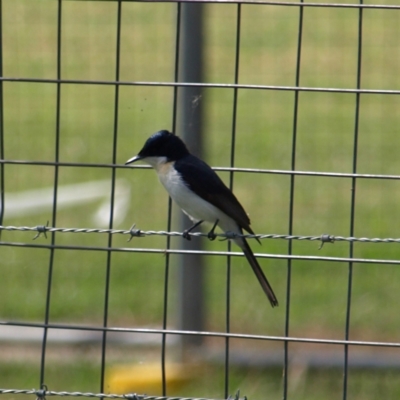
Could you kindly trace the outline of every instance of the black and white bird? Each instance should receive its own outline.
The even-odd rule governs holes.
[[[225,232],[230,232],[242,235],[244,229],[251,234],[255,234],[250,226],[250,220],[244,209],[233,193],[223,182],[215,172],[203,161],[190,153],[182,140],[167,130],[162,130],[150,136],[138,154],[127,161],[126,165],[140,160],[152,166],[156,171],[161,182],[171,197],[189,218],[194,222],[193,226],[184,232],[184,237],[190,241],[189,232],[199,225],[204,221],[214,224],[212,229],[208,235],[209,239],[215,239],[214,230],[217,225]],[[279,305],[272,288],[245,238],[237,237],[232,240],[241,248],[268,298],[273,307]]]

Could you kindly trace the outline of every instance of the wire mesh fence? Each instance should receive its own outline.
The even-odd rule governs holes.
[[[112,397],[137,399],[224,398],[358,398],[394,397],[399,394],[398,287],[398,170],[397,134],[400,81],[397,71],[400,6],[392,2],[319,3],[267,1],[154,2],[150,1],[62,1],[0,0],[0,227],[2,303],[0,307],[0,386],[1,395]],[[254,230],[264,246],[253,249],[277,291],[281,306],[272,310],[250,274],[240,252],[229,246],[230,234],[216,234],[220,241],[208,242],[202,232],[191,233],[194,242],[202,245],[198,250],[183,248],[181,225],[175,221],[180,211],[170,202],[148,167],[123,165],[153,132],[166,127],[180,134],[198,124],[195,114],[201,106],[204,156],[230,186],[250,213]],[[202,329],[184,329],[176,310],[181,299],[179,263],[181,254],[204,258],[206,274],[202,300],[205,308]],[[182,79],[181,68],[184,17],[189,9],[203,19],[202,76],[199,82]],[[185,110],[186,126],[181,127],[179,96],[184,88],[199,89]],[[196,345],[186,347],[182,337],[202,338]]]

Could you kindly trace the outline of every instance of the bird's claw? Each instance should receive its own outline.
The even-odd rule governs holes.
[[[185,239],[189,241],[191,241],[191,237],[189,233],[190,232],[189,230],[185,230],[184,232],[183,230],[182,237]]]
[[[213,231],[210,231],[207,235],[207,236],[210,241],[214,241],[215,240],[217,236],[216,235]]]
[[[212,241],[214,241],[216,238],[217,237],[214,232],[217,225],[219,221],[218,219],[217,219],[214,224],[212,228],[208,234],[207,235],[208,239]]]

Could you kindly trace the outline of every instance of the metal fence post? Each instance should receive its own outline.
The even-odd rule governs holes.
[[[204,330],[204,292],[203,288],[204,278],[204,270],[201,256],[194,255],[181,255],[179,266],[179,282],[178,313],[179,329],[200,331]],[[203,4],[183,3],[181,7],[181,29],[179,55],[179,82],[202,82],[202,16]],[[202,136],[201,132],[202,126],[201,87],[181,87],[178,91],[178,107],[177,134],[184,139],[191,152],[201,157],[202,153]],[[181,249],[190,250],[201,250],[201,238],[192,238],[191,242],[182,238]],[[202,336],[182,336],[183,350],[190,346],[202,344]],[[181,213],[179,223],[181,232],[189,226],[188,218]]]

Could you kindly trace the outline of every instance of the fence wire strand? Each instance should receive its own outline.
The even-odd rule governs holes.
[[[59,329],[98,332],[131,333],[141,333],[155,335],[195,336],[201,336],[210,338],[237,339],[290,343],[323,344],[328,345],[343,346],[345,345],[363,347],[375,347],[400,348],[400,342],[393,342],[341,339],[325,339],[289,336],[278,336],[255,334],[219,332],[215,330],[209,331],[191,331],[176,329],[136,328],[91,326],[74,324],[60,324],[48,323],[48,324],[29,322],[9,321],[4,321],[0,320],[0,325],[8,326],[23,327],[43,328],[59,330]]]

